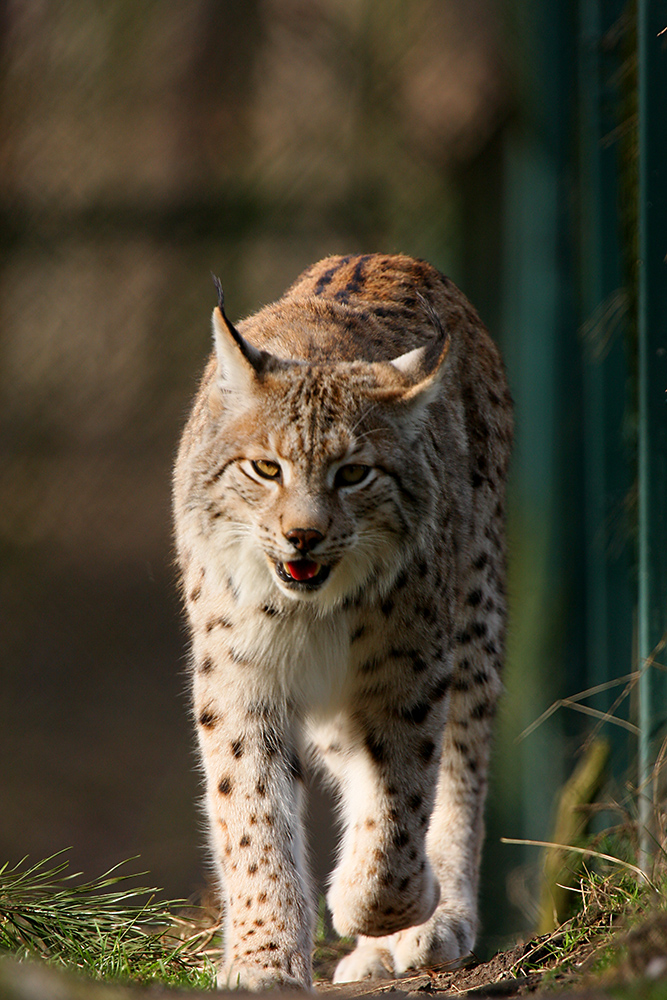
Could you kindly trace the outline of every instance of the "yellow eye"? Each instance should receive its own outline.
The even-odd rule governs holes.
[[[336,474],[335,481],[335,485],[339,487],[359,484],[368,476],[371,470],[369,466],[358,464],[350,464],[341,467]]]
[[[251,462],[254,469],[261,477],[274,480],[280,478],[281,472],[279,464],[270,460],[261,459]]]

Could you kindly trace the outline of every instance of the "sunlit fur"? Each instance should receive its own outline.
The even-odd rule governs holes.
[[[372,255],[328,258],[306,271],[280,300],[233,327],[221,301],[213,316],[214,349],[181,442],[174,480],[176,542],[192,639],[193,706],[204,770],[211,845],[223,899],[225,951],[219,983],[257,990],[276,984],[310,986],[313,913],[301,824],[303,766],[313,760],[326,769],[337,791],[343,834],[327,900],[338,932],[359,935],[358,947],[337,968],[337,981],[394,974],[457,957],[472,948],[477,928],[476,900],[491,722],[500,686],[505,624],[504,487],[512,431],[511,405],[498,353],[471,306],[454,285],[430,266],[407,257]],[[355,483],[338,473],[348,465],[368,467]]]

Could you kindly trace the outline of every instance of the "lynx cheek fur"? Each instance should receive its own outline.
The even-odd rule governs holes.
[[[184,433],[174,476],[176,539],[192,639],[194,709],[205,776],[211,844],[223,894],[225,958],[219,982],[258,990],[273,984],[310,986],[313,906],[305,862],[301,821],[304,761],[321,761],[337,787],[344,833],[328,896],[335,928],[343,935],[358,935],[357,948],[337,966],[336,982],[391,975],[452,959],[471,950],[477,930],[476,901],[491,723],[499,690],[505,627],[504,487],[512,433],[511,403],[498,353],[471,305],[454,285],[428,264],[407,257],[373,255],[328,258],[306,270],[282,298],[234,328],[225,316],[222,299],[213,316],[215,348]]]

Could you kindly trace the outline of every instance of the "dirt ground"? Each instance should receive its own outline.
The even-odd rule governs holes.
[[[333,985],[328,979],[316,983],[316,994],[330,998],[339,997],[343,1000],[390,995],[391,1000],[401,1000],[405,997],[417,998],[437,993],[470,997],[515,997],[537,989],[541,978],[539,974],[526,976],[516,974],[515,966],[522,958],[527,946],[522,945],[498,955],[489,962],[452,971],[431,971],[399,980]],[[0,1000],[146,1000],[168,1000],[203,1000],[207,996],[229,996],[229,993],[173,990],[158,986],[144,987],[95,982],[56,970],[40,963],[18,963],[7,959],[0,961]],[[294,999],[295,994],[275,991],[269,994],[273,1000]],[[586,1000],[595,996],[604,994],[586,993]]]
[[[514,997],[537,987],[540,977],[518,976],[514,973],[514,966],[521,958],[526,945],[494,957],[490,962],[449,972],[435,970],[399,980],[385,980],[380,983],[353,983],[334,986],[328,979],[316,983],[316,993],[329,998],[339,997],[343,1000],[391,995],[392,1000],[399,1000],[404,997],[421,997],[425,994],[442,993],[472,996],[493,996]],[[179,1000],[202,1000],[207,996],[220,996],[224,994],[171,990],[155,986],[147,988],[95,982],[60,972],[41,964],[21,964],[8,960],[0,961],[0,1000],[137,1000],[149,997],[153,1000],[165,1000],[169,997]],[[294,999],[295,993],[283,993],[276,990],[270,993],[272,1000],[288,997]]]
[[[317,993],[346,1000],[358,997],[374,997],[391,994],[392,998],[415,997],[436,993],[513,997],[537,989],[542,977],[539,973],[526,975],[521,972],[521,961],[531,949],[531,944],[521,944],[507,951],[499,953],[487,962],[479,963],[471,956],[467,960],[447,966],[421,972],[393,980],[335,985],[328,979],[322,979],[315,984]]]

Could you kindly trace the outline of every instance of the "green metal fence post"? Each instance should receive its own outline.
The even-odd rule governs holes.
[[[622,439],[628,404],[626,396],[627,373],[626,336],[629,323],[629,297],[624,282],[619,215],[619,145],[606,137],[617,134],[621,110],[618,80],[621,57],[618,46],[604,45],[604,39],[621,15],[624,0],[579,0],[578,76],[577,99],[578,127],[578,281],[582,344],[582,414],[586,592],[586,673],[581,686],[592,687],[628,674],[632,657],[632,618],[634,597],[631,579],[631,549],[625,502],[631,487],[631,452]],[[608,725],[605,733],[614,743],[614,768],[620,773],[627,773],[627,743],[620,729]],[[593,705],[599,710],[608,711],[619,690],[599,694]],[[615,714],[628,710],[625,705],[615,708]]]
[[[650,666],[667,629],[667,410],[664,403],[667,386],[667,128],[665,124],[665,102],[667,95],[667,24],[667,4],[653,0],[637,0],[638,75],[638,228],[639,246],[638,281],[638,653],[641,672],[639,707],[640,736],[639,753],[640,819],[644,860],[650,851],[651,787],[657,740],[664,735],[667,712],[667,677]]]

